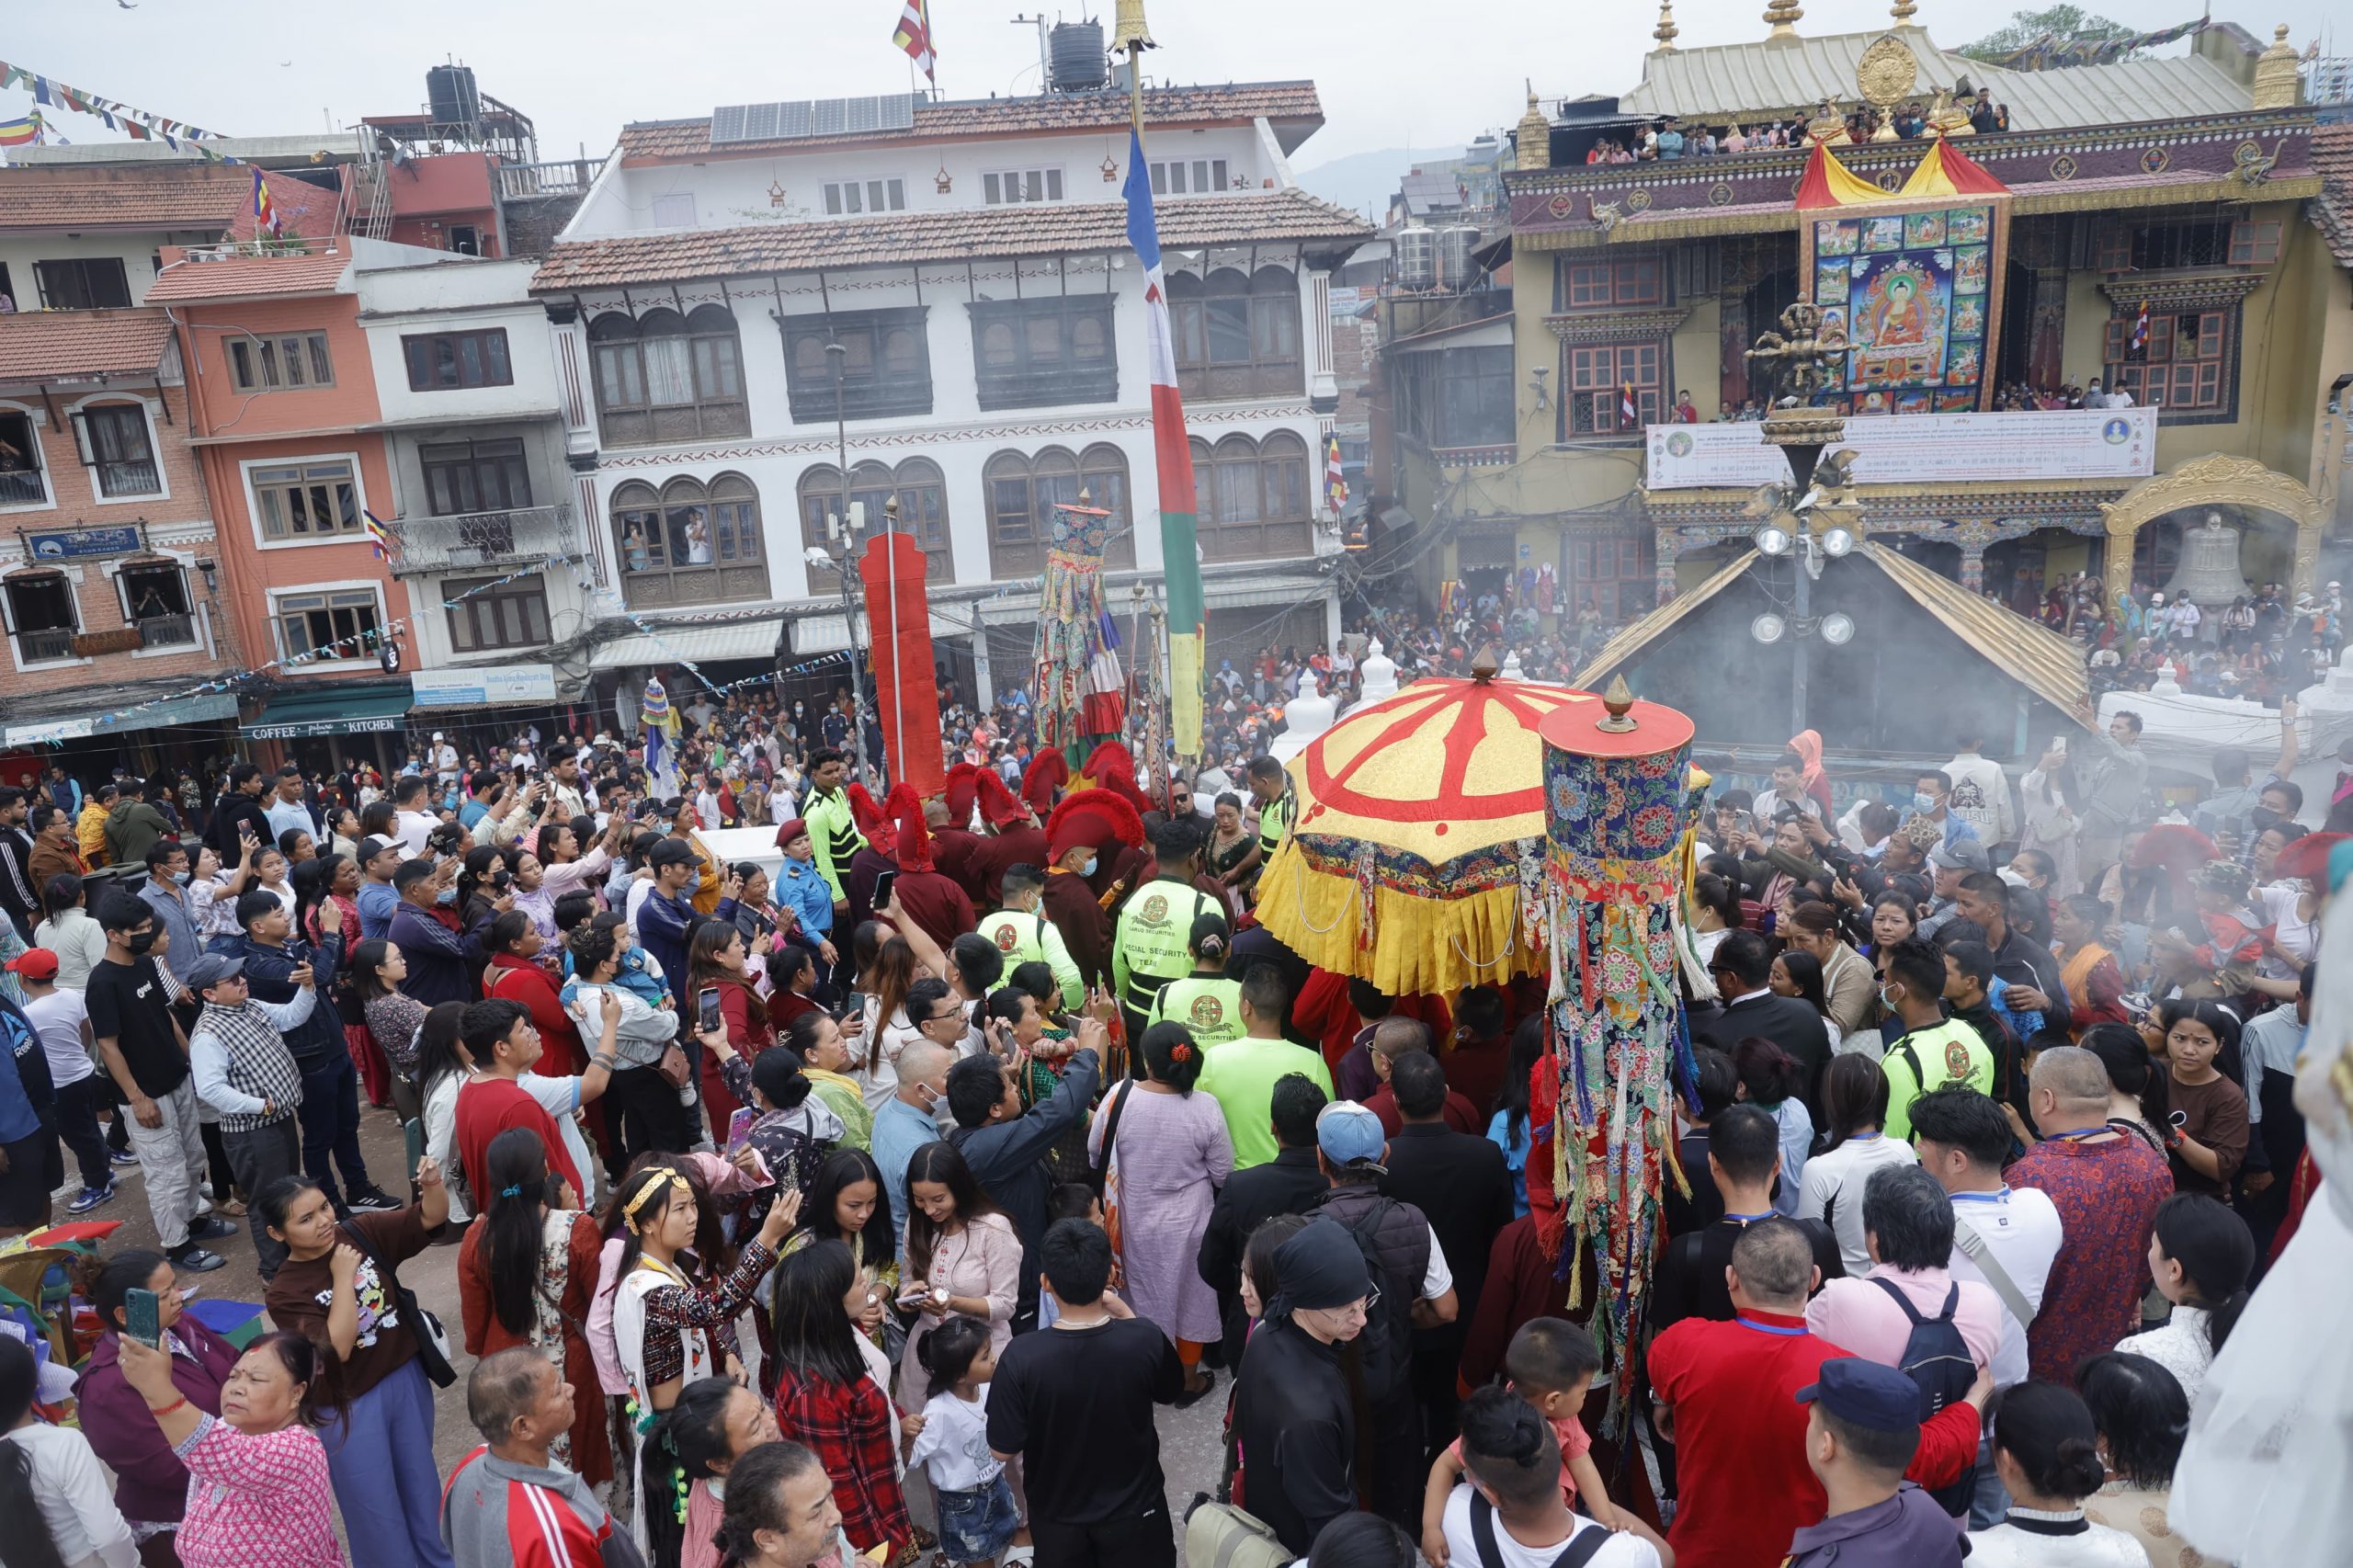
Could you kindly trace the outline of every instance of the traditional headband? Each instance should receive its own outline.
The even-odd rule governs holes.
[[[623,1205],[623,1220],[632,1234],[638,1231],[637,1211],[666,1187],[671,1193],[692,1193],[689,1184],[674,1167],[650,1167],[642,1175],[657,1178],[667,1177],[666,1182],[659,1179],[647,1181],[637,1196]]]

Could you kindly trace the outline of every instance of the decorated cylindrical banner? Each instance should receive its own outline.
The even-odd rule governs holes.
[[[1676,933],[1701,792],[1688,776],[1693,722],[1677,710],[1621,697],[1622,687],[1607,702],[1563,707],[1541,724],[1551,964],[1547,1055],[1539,1070],[1531,1121],[1543,1142],[1530,1154],[1529,1187],[1546,1248],[1580,1300],[1586,1257],[1598,1264],[1593,1326],[1606,1346],[1613,1346],[1620,1401],[1632,1389],[1633,1361],[1652,1267],[1661,1242],[1660,1204],[1674,1139],[1672,1096],[1691,1082],[1692,1062],[1678,979]]]

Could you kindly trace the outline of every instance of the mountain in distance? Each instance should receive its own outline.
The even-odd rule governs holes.
[[[1396,148],[1365,152],[1337,158],[1294,174],[1300,187],[1320,199],[1361,213],[1371,208],[1377,221],[1397,191],[1403,176],[1416,166],[1461,157],[1463,147]]]

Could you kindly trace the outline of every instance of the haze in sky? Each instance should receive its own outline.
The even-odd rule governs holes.
[[[608,151],[623,121],[703,116],[719,104],[906,91],[911,62],[891,43],[902,0],[570,0],[561,5],[472,0],[408,0],[397,6],[364,6],[341,0],[297,8],[279,0],[67,0],[13,6],[0,45],[8,62],[134,107],[232,135],[289,133],[422,108],[426,69],[452,57],[475,67],[481,88],[534,119],[544,158]],[[1347,6],[1297,0],[1147,0],[1148,24],[1161,47],[1146,55],[1147,81],[1182,84],[1312,77],[1319,86],[1327,124],[1296,156],[1302,169],[1361,152],[1401,147],[1450,148],[1520,117],[1528,79],[1545,98],[1621,91],[1636,83],[1656,16],[1654,5],[1543,6],[1359,0]],[[1037,28],[1014,23],[1016,0],[931,0],[941,88],[955,98],[1031,94],[1040,89]],[[1684,0],[1674,13],[1684,47],[1763,39],[1764,0]],[[2258,14],[2227,0],[2216,11],[2264,40],[2283,20],[2301,50],[2335,9],[2325,0],[2275,0]],[[2002,24],[2005,10],[1927,0],[1917,18],[1941,46],[1956,47]],[[1823,34],[1889,26],[1885,0],[1807,0],[1801,33]],[[2127,25],[2152,29],[2194,18],[2203,0],[2116,0],[2091,8]],[[120,140],[94,117],[46,110],[53,131],[78,142]],[[0,91],[0,119],[26,112],[29,92]],[[1115,0],[1051,14],[1111,21]]]

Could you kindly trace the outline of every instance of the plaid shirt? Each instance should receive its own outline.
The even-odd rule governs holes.
[[[801,1372],[779,1357],[777,1361],[776,1415],[785,1437],[814,1450],[831,1477],[845,1534],[862,1553],[888,1541],[894,1555],[914,1540],[914,1530],[895,1469],[899,1435],[896,1408],[870,1375],[847,1387],[819,1376]]]

